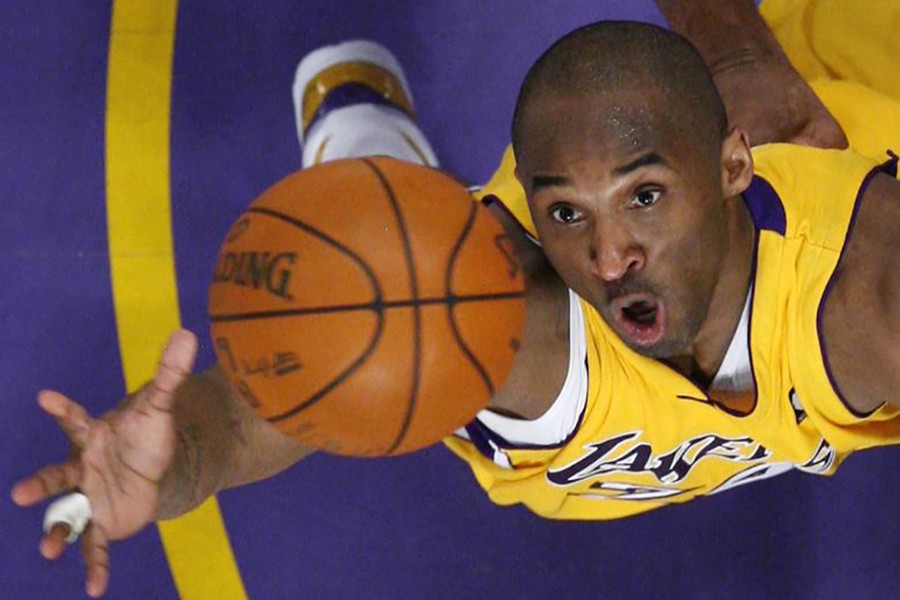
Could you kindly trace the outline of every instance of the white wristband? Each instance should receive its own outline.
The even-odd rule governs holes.
[[[70,533],[66,539],[66,543],[72,543],[77,540],[89,521],[92,515],[90,500],[83,493],[73,493],[62,497],[49,505],[45,513],[43,527],[44,532],[48,533],[55,524],[64,523],[70,527]]]

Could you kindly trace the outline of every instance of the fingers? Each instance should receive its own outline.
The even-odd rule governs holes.
[[[197,351],[197,339],[192,333],[186,330],[180,330],[171,335],[162,355],[153,381],[147,386],[145,394],[146,401],[153,407],[162,411],[170,412],[174,398],[174,392],[192,371]]]
[[[31,506],[48,498],[75,489],[81,480],[81,467],[79,461],[71,461],[61,464],[48,466],[41,469],[31,477],[21,481],[14,486],[11,493],[12,501],[20,506],[25,507]]]
[[[45,510],[44,527],[45,532],[50,532],[57,524],[66,524],[70,530],[66,542],[71,543],[75,541],[85,528],[90,520],[92,515],[91,502],[83,493],[71,493],[57,499]]]
[[[53,417],[76,447],[83,448],[87,441],[92,421],[91,417],[84,408],[64,395],[54,391],[44,390],[38,393],[38,403],[44,411]]]
[[[42,556],[49,560],[56,560],[61,556],[67,545],[67,540],[70,534],[71,530],[70,526],[65,523],[56,523],[42,538],[39,545],[39,549]]]
[[[96,524],[92,524],[85,530],[82,548],[82,552],[87,571],[86,582],[86,593],[96,599],[104,594],[108,586],[109,576],[109,540],[103,529]]]
[[[86,567],[86,593],[93,598],[97,598],[103,595],[108,587],[109,575],[109,543],[104,531],[96,525],[91,525],[85,530],[82,548],[82,553]],[[67,539],[70,533],[69,525],[62,523],[58,523],[52,527],[48,533],[44,535],[40,543],[40,552],[45,559],[56,560],[61,556],[67,545]]]
[[[91,523],[84,531],[84,536],[82,546],[82,553],[86,568],[86,593],[93,598],[97,598],[103,595],[108,587],[109,575],[109,542],[108,537],[102,527]],[[49,560],[56,560],[62,555],[68,543],[71,530],[69,525],[65,523],[57,523],[42,537],[39,548],[42,556]]]

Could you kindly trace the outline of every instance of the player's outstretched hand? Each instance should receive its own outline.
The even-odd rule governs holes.
[[[105,593],[109,578],[108,543],[132,536],[155,519],[159,500],[160,481],[173,459],[176,441],[175,427],[171,411],[175,390],[192,370],[197,348],[196,338],[189,331],[178,331],[171,336],[163,353],[153,380],[101,418],[94,418],[78,403],[57,392],[43,391],[37,396],[40,407],[55,419],[72,443],[73,453],[67,461],[45,467],[15,485],[11,494],[14,502],[25,508],[57,495],[79,491],[89,499],[92,515],[83,535],[82,548],[86,566],[86,592],[94,598]],[[45,558],[53,560],[63,553],[70,530],[68,525],[56,524],[41,538],[40,551]]]
[[[773,142],[787,142],[825,148],[847,148],[848,141],[841,127],[809,86],[784,57],[737,59],[713,66],[714,79],[727,109],[730,124],[748,131],[753,146]]]

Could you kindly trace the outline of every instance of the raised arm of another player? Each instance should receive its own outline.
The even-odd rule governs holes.
[[[93,516],[83,534],[83,550],[87,571],[86,592],[95,598],[103,594],[108,584],[108,542],[130,537],[156,519],[172,518],[191,510],[216,491],[272,476],[311,452],[278,433],[274,428],[258,417],[234,394],[216,367],[199,374],[191,374],[197,347],[195,336],[185,330],[172,335],[160,361],[154,379],[101,418],[92,418],[81,405],[57,392],[42,391],[37,399],[42,409],[54,418],[72,442],[73,455],[63,463],[46,466],[13,487],[12,498],[17,505],[30,506],[59,494],[79,491],[89,499]],[[65,525],[56,525],[41,539],[40,550],[47,559],[57,559],[64,551],[69,528]]]
[[[730,123],[748,131],[753,146],[771,142],[787,142],[830,148],[845,148],[848,142],[839,124],[792,66],[760,15],[753,0],[655,0],[674,30],[689,39],[697,48],[710,68],[726,107]]]

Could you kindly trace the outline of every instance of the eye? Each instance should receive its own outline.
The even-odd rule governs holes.
[[[558,223],[565,224],[570,224],[579,220],[581,215],[577,210],[570,206],[566,205],[559,205],[550,209],[549,216]]]
[[[631,200],[629,204],[635,208],[648,208],[656,204],[659,200],[661,198],[662,192],[658,190],[644,190],[637,193]]]

